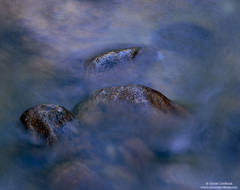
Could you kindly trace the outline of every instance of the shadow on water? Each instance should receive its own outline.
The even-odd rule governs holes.
[[[198,189],[208,181],[217,182],[231,182],[239,187],[239,139],[240,135],[239,126],[240,122],[239,117],[239,70],[239,33],[240,29],[239,16],[240,5],[237,0],[204,1],[186,0],[175,1],[119,0],[112,1],[76,0],[42,2],[33,0],[25,0],[20,3],[1,0],[0,11],[0,88],[0,189],[14,190],[19,189],[90,189],[137,189],[192,190]],[[182,119],[162,116],[148,115],[140,108],[133,111],[124,107],[125,111],[116,109],[102,110],[103,114],[98,121],[88,124],[82,122],[72,125],[74,130],[65,134],[59,144],[49,147],[32,142],[30,135],[23,130],[18,118],[24,110],[35,105],[45,103],[60,104],[71,110],[76,104],[85,100],[91,93],[100,88],[128,84],[142,84],[158,90],[171,99],[185,106],[191,113],[191,117]],[[125,48],[135,46],[144,47],[146,51],[134,60],[133,65],[125,65],[103,74],[87,75],[83,68],[83,63],[90,58],[112,49]]]

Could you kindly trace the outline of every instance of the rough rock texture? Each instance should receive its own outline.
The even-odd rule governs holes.
[[[71,162],[67,162],[62,164],[58,166],[53,169],[49,178],[50,179],[50,183],[53,189],[63,190],[68,189],[74,190],[87,189],[91,190],[94,189],[100,189],[98,190],[106,189],[103,185],[103,184],[98,175],[93,171],[85,164],[80,161],[75,161]]]
[[[180,111],[180,106],[177,105],[170,100],[165,96],[159,92],[155,90],[145,86],[141,85],[128,85],[124,86],[119,86],[115,87],[105,88],[98,90],[90,97],[90,101],[95,101],[95,103],[102,103],[106,104],[115,103],[122,103],[139,104],[150,105],[164,112],[176,112]]]
[[[101,55],[95,57],[91,59],[84,64],[85,70],[89,72],[103,72],[112,68],[118,65],[123,64],[130,63],[135,57],[138,53],[140,48],[134,47],[130,48],[123,49],[117,50],[113,50],[105,53]]]
[[[42,137],[46,140],[47,144],[51,144],[58,140],[58,135],[61,130],[66,123],[73,120],[74,119],[74,115],[62,106],[49,104],[42,104],[27,110],[23,113],[20,119],[25,126],[28,130],[33,133],[34,137]]]
[[[101,117],[101,115],[99,116],[99,111],[95,111],[99,105],[113,105],[113,113],[117,106],[124,105],[138,105],[136,106],[142,105],[146,107],[154,108],[159,111],[165,113],[170,113],[181,114],[187,112],[182,107],[176,104],[159,92],[155,90],[145,86],[141,85],[127,85],[125,86],[120,86],[105,88],[98,90],[85,102],[79,104],[75,107],[74,112],[76,114],[77,118],[84,119],[85,116],[89,117]]]

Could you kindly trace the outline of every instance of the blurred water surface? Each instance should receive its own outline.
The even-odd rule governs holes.
[[[175,190],[198,189],[208,181],[217,182],[230,182],[240,186],[240,167],[239,163],[240,153],[240,105],[239,101],[240,87],[240,54],[240,4],[238,0],[90,0],[50,0],[46,1],[28,0],[17,1],[0,0],[0,110],[0,189],[14,190],[50,189],[52,169],[60,163],[79,159],[101,177],[101,181],[107,189],[156,189]],[[92,92],[103,87],[127,84],[142,84],[158,90],[171,99],[185,106],[192,113],[192,117],[181,121],[167,118],[163,118],[152,124],[141,122],[141,115],[129,121],[121,117],[97,124],[91,128],[80,126],[76,136],[55,147],[48,148],[31,144],[19,121],[20,114],[29,107],[43,103],[50,103],[63,105],[70,110]],[[141,56],[136,59],[139,65],[106,74],[86,76],[83,70],[83,62],[91,57],[107,50],[137,46],[151,49],[154,53]]]

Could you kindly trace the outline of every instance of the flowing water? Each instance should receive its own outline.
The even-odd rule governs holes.
[[[60,162],[68,162],[79,159],[89,167],[91,165],[85,155],[92,155],[98,160],[91,169],[98,175],[102,176],[101,181],[108,189],[153,189],[176,190],[199,189],[207,182],[228,182],[240,187],[240,105],[239,101],[240,89],[240,54],[240,2],[236,0],[63,0],[27,0],[17,1],[0,0],[0,110],[0,190],[28,190],[51,189],[52,169]],[[35,105],[45,103],[60,104],[71,110],[75,105],[96,90],[105,87],[126,84],[142,84],[158,90],[171,99],[185,106],[191,113],[191,117],[180,121],[164,119],[156,124],[144,125],[137,116],[133,121],[116,118],[96,125],[94,130],[80,125],[75,140],[53,147],[37,146],[31,143],[19,120],[20,115],[28,108]],[[84,74],[83,66],[84,61],[107,50],[133,46],[145,47],[157,51],[157,56],[147,55],[138,57],[139,66],[114,73],[108,73],[98,76]],[[121,161],[118,151],[122,150],[121,154],[127,154],[130,145],[135,150],[129,155],[131,164]],[[92,147],[87,149],[90,141]]]

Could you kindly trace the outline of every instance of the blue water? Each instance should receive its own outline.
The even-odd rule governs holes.
[[[13,190],[51,189],[51,174],[60,163],[69,162],[80,159],[95,172],[109,189],[158,189],[175,190],[198,189],[207,182],[231,182],[239,187],[240,129],[239,93],[240,71],[239,57],[240,21],[240,4],[238,0],[150,0],[57,0],[42,1],[32,0],[14,1],[0,0],[0,7],[0,130],[0,189]],[[32,106],[43,103],[61,104],[70,110],[95,90],[105,87],[126,84],[142,84],[158,90],[171,99],[185,106],[191,113],[191,117],[180,121],[163,119],[154,124],[145,124],[139,119],[124,121],[118,118],[96,125],[95,129],[80,125],[74,136],[55,147],[49,148],[32,144],[29,137],[22,128],[19,118],[23,111]],[[84,61],[106,50],[138,46],[152,50],[153,54],[149,53],[137,57],[137,65],[101,75],[86,75],[83,70]],[[124,162],[120,158],[128,151],[132,152],[133,165]],[[91,156],[99,160],[94,168],[88,161]],[[133,150],[127,146],[134,146]]]

